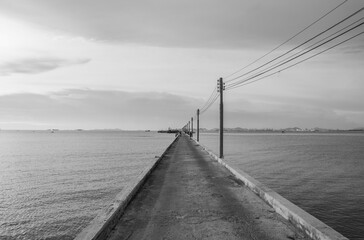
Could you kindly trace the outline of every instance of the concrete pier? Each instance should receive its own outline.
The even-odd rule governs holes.
[[[181,136],[165,155],[131,202],[115,226],[111,231],[107,239],[113,240],[120,239],[252,239],[258,240],[269,239],[308,239],[303,233],[280,216],[270,207],[229,172],[186,136]]]
[[[210,151],[186,135],[182,135],[174,140],[159,159],[151,160],[143,171],[127,186],[119,193],[113,202],[105,209],[77,236],[74,240],[161,239],[213,239],[282,240],[286,239],[301,240],[305,239],[324,240],[349,240],[322,222],[248,175],[242,170],[229,165]]]

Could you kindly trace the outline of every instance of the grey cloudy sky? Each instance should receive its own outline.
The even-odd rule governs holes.
[[[342,1],[324,0],[320,1],[308,0],[245,1],[237,0],[220,1],[214,0],[189,1],[161,0],[149,1],[91,0],[0,0],[0,52],[0,79],[2,86],[0,90],[0,128],[40,129],[49,128],[94,128],[157,129],[165,127],[181,127],[208,98],[218,78],[233,72],[270,50],[336,6]],[[227,127],[288,127],[292,126],[309,127],[352,128],[364,126],[364,98],[361,92],[363,88],[364,38],[361,36],[321,56],[260,82],[226,92]],[[311,29],[292,41],[275,54],[279,54],[345,17],[364,6],[362,0],[351,0]],[[202,126],[209,128],[217,126],[216,105],[204,114]],[[356,33],[364,30],[362,25]],[[362,11],[357,19],[364,16]]]
[[[103,41],[130,43],[137,43],[167,47],[196,47],[247,48],[253,47],[262,48],[261,44],[267,44],[276,43],[307,25],[322,15],[342,1],[323,0],[319,1],[290,1],[286,0],[272,1],[266,1],[260,0],[252,1],[230,0],[222,2],[218,0],[182,1],[173,0],[135,1],[128,1],[110,0],[106,1],[86,0],[53,0],[49,1],[39,0],[2,0],[0,5],[4,12],[24,20],[52,30],[59,30],[75,35]],[[345,16],[353,11],[362,7],[362,2],[358,0],[351,0],[349,4],[325,21],[331,22]]]

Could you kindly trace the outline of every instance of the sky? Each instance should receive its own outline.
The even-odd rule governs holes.
[[[214,0],[186,1],[166,0],[134,1],[112,0],[103,1],[99,0],[0,0],[0,129],[97,129],[116,128],[130,130],[181,128],[205,104],[216,85],[216,80],[240,69],[271,50],[341,3],[343,0],[286,0],[264,1],[230,0],[222,1]],[[364,34],[303,63],[257,82],[224,92],[225,127],[264,128],[280,128],[291,127],[312,128],[316,127],[346,129],[364,127]],[[257,66],[283,53],[363,7],[363,0],[349,0],[325,18],[259,62]],[[204,128],[218,127],[218,101],[200,117],[200,125]],[[364,31],[361,25],[347,36]],[[357,14],[353,21],[364,17],[364,11]]]

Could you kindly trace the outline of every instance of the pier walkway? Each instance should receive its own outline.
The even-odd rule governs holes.
[[[166,153],[129,205],[109,235],[108,240],[131,239],[243,239],[263,240],[268,239],[272,240],[293,239],[307,239],[303,233],[298,230],[280,216],[270,207],[238,180],[232,176],[230,172],[214,160],[199,146],[183,134]]]

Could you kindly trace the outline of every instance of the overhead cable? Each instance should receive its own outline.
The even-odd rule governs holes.
[[[315,39],[325,33],[329,31],[340,24],[354,16],[364,10],[364,7],[353,13],[347,17],[336,23],[323,31],[319,33],[307,40],[295,47],[277,57],[260,66],[255,68],[228,81],[225,81],[226,83],[231,82],[242,77],[247,75],[273,62],[290,53],[302,46]]]
[[[200,109],[200,111],[204,109],[208,104],[209,106],[210,101],[215,97],[213,96],[217,93],[216,89],[217,91],[217,87],[216,86],[210,95],[208,99],[205,103]]]
[[[200,109],[200,115],[207,111],[212,105],[214,102],[215,104],[215,101],[219,98],[220,94],[219,93],[217,94],[216,95],[209,104],[209,105],[205,107],[202,111]]]
[[[246,85],[256,82],[273,75],[281,72],[297,65],[312,58],[324,53],[325,52],[338,46],[361,35],[364,34],[364,31],[357,34],[338,43],[334,45],[315,54],[300,61],[290,65],[284,68],[270,74],[254,80],[248,82],[248,80],[239,85],[227,87],[226,89],[229,90]]]
[[[216,86],[210,95],[209,99],[205,102],[205,103],[200,109],[200,114],[202,114],[208,110],[216,100],[219,95],[218,91],[217,93],[217,88]]]
[[[349,0],[344,0],[344,1],[335,7],[325,14],[319,18],[291,37],[279,45],[274,48],[270,51],[252,62],[247,65],[228,75],[222,78],[226,79],[245,69],[262,59],[276,50],[296,37],[314,25],[321,20],[334,11],[340,7],[348,1]],[[233,80],[228,80],[224,82],[229,82]]]
[[[217,99],[219,96],[219,94],[216,94],[206,106],[206,107],[201,110],[200,109],[200,114],[202,114],[208,110]]]
[[[303,52],[307,50],[316,46],[327,39],[338,34],[348,28],[359,22],[364,19],[364,17],[363,17],[358,20],[337,31],[318,41],[297,52],[292,55],[285,58],[274,64],[270,66],[271,68],[277,66],[283,62],[289,59],[291,59]],[[257,73],[257,74],[261,73],[265,71],[265,69],[262,70]]]
[[[269,69],[255,75],[246,79],[241,80],[237,82],[231,84],[226,87],[232,87],[240,84],[241,83],[248,81],[252,79],[260,76],[283,65],[296,59],[301,56],[318,48],[322,46],[345,34],[361,26],[364,24],[364,22],[363,22],[359,24],[334,37],[302,53],[274,67],[270,67]]]

